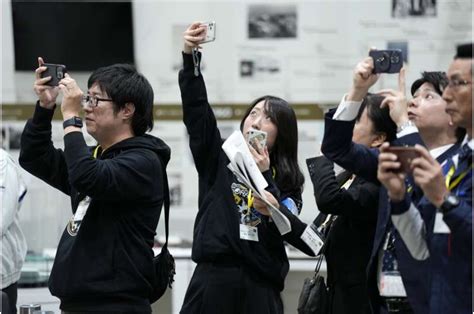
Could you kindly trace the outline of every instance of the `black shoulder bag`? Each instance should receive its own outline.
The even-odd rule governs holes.
[[[170,207],[169,190],[168,181],[164,165],[163,168],[164,180],[163,178],[164,187],[163,191],[164,197],[164,206],[165,228],[166,241],[162,248],[160,253],[153,260],[153,264],[155,272],[153,290],[150,296],[150,303],[156,302],[165,292],[168,287],[171,288],[174,281],[175,269],[175,262],[173,257],[170,253],[168,249],[169,223],[169,205]]]
[[[304,282],[302,290],[299,297],[297,311],[298,309],[298,314],[327,314],[330,307],[329,303],[330,301],[328,290],[323,275],[322,277],[319,273],[325,250],[328,242],[332,227],[332,225],[335,221],[337,217],[329,217],[328,220],[329,224],[325,243],[321,249],[315,269],[315,273],[312,278],[306,278]]]

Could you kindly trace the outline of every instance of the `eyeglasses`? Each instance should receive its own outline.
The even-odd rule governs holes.
[[[459,79],[448,79],[448,83],[446,87],[440,89],[443,91],[449,87],[455,89],[461,86],[466,86],[464,85],[472,84],[472,81],[463,80]],[[441,85],[440,87],[442,87]]]
[[[97,107],[100,100],[101,101],[113,101],[112,99],[98,98],[98,97],[87,94],[88,95],[84,95],[82,99],[82,103],[83,105],[87,105],[89,104],[93,107]]]

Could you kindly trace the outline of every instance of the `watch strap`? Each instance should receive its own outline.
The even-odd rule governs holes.
[[[82,128],[83,124],[82,120],[80,117],[76,116],[73,117],[64,121],[63,124],[63,129],[64,129],[70,126],[73,126],[77,127]]]

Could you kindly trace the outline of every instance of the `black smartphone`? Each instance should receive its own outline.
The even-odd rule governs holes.
[[[397,155],[397,159],[401,164],[400,168],[395,172],[398,172],[411,173],[410,165],[412,160],[420,156],[418,152],[415,148],[416,147],[407,147],[391,146],[387,148],[387,151],[396,155]]]
[[[65,73],[67,73],[67,69],[65,65],[59,64],[54,64],[46,63],[42,66],[46,66],[47,68],[44,72],[40,73],[42,78],[46,77],[51,76],[51,80],[46,83],[46,85],[53,86],[58,86],[60,80],[64,78],[65,77]]]
[[[374,66],[373,73],[399,73],[403,65],[403,58],[402,51],[398,49],[392,50],[370,50],[369,55],[374,60]]]

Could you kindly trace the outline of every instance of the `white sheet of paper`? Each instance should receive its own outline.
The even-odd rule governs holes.
[[[247,181],[251,180],[254,184],[254,188],[260,193],[258,194],[263,194],[263,190],[268,186],[268,184],[260,171],[251,154],[247,143],[244,138],[242,133],[239,131],[234,131],[227,139],[223,144],[222,147],[224,151],[228,157],[235,170],[238,170],[237,165],[241,168],[244,167],[248,174],[243,175],[247,177]]]

